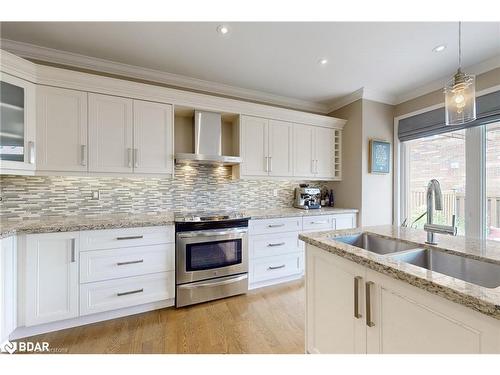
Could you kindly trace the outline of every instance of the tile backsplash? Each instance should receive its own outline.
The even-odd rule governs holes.
[[[169,210],[217,210],[291,207],[293,200],[293,189],[301,181],[256,179],[232,180],[230,167],[196,166],[176,166],[174,179],[145,177],[129,178],[122,177],[14,176],[0,176],[0,218],[7,219],[68,215],[88,215],[102,213],[116,213],[131,212],[135,213],[154,212]],[[100,200],[92,200],[92,191],[100,191]],[[324,186],[318,182],[310,182],[316,186]],[[272,195],[277,189],[277,197]]]

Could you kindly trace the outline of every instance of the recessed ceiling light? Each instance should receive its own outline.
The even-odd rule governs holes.
[[[329,61],[325,58],[320,59],[318,62],[320,65],[326,65],[328,62]]]
[[[224,25],[220,25],[217,27],[217,31],[221,34],[224,35],[228,33],[229,31],[229,30],[228,26]]]
[[[435,47],[434,47],[432,51],[435,52],[441,52],[445,50],[446,49],[446,45],[439,45]]]

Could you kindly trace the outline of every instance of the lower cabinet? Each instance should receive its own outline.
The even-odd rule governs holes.
[[[306,343],[308,353],[350,353],[397,354],[500,353],[500,325],[499,321],[400,281],[394,279],[322,250],[311,245],[307,245],[306,278]]]
[[[16,240],[15,236],[0,239],[0,345],[1,345],[8,340],[10,334],[15,330],[17,321],[16,317],[17,315],[17,261]]]
[[[25,325],[29,326],[77,317],[79,310],[78,306],[79,292],[78,266],[79,232],[68,232],[64,233],[57,233],[26,235],[25,274]]]

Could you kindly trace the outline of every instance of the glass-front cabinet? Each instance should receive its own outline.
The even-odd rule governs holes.
[[[0,80],[0,170],[2,174],[15,173],[19,171],[34,171],[35,167],[35,89],[35,85],[32,83],[5,73],[1,73]]]

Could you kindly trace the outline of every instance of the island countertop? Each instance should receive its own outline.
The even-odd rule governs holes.
[[[307,243],[381,273],[452,301],[458,303],[489,316],[500,320],[500,287],[494,288],[487,288],[404,262],[390,259],[390,255],[381,255],[350,245],[341,242],[335,241],[335,237],[366,232],[380,236],[414,244],[416,248],[429,248],[484,261],[500,265],[500,242],[476,239],[460,236],[438,235],[438,245],[425,245],[426,231],[389,225],[342,230],[335,230],[300,234],[299,238]]]

